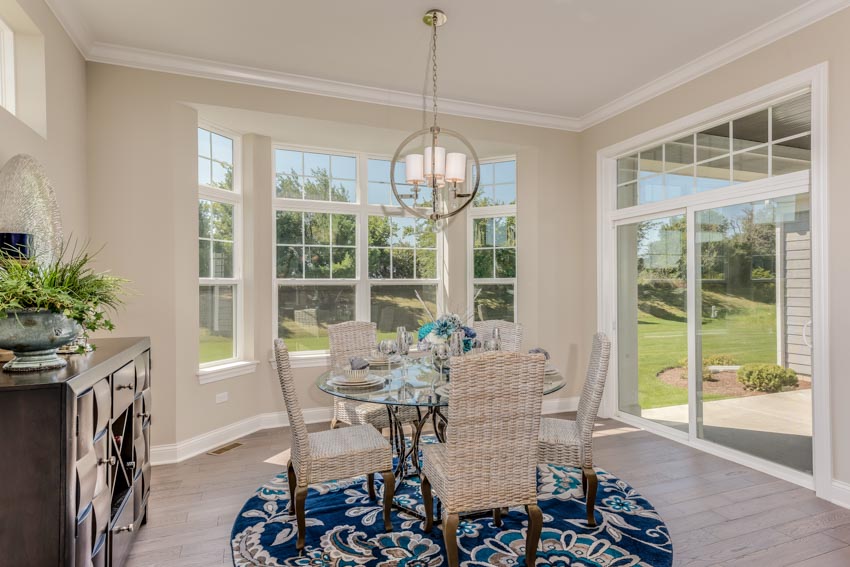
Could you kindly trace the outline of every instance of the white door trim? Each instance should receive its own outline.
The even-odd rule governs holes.
[[[597,154],[597,280],[598,284],[597,313],[598,328],[609,334],[613,341],[610,384],[600,410],[601,415],[618,419],[660,433],[649,421],[618,413],[617,323],[616,224],[624,222],[630,215],[616,208],[616,158],[663,140],[670,139],[714,121],[748,111],[790,93],[810,87],[812,94],[812,160],[810,183],[812,225],[813,327],[813,362],[816,376],[813,391],[813,476],[803,475],[785,467],[694,438],[694,426],[689,437],[665,435],[693,446],[801,485],[815,488],[818,496],[834,501],[838,500],[833,483],[829,352],[828,225],[827,146],[828,64],[825,62],[600,150]],[[632,208],[634,215],[659,216],[666,210],[679,213],[682,208],[705,208],[700,196]],[[744,194],[722,196],[729,201],[754,197],[776,191],[794,192],[791,187],[801,181],[789,175],[759,184]],[[689,303],[696,302],[696,296],[689,291]],[[721,193],[705,192],[714,200]],[[689,355],[693,354],[694,346],[689,345]],[[789,185],[780,189],[778,181]]]

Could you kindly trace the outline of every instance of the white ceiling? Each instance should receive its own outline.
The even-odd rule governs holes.
[[[115,47],[133,48],[245,67],[420,95],[424,89],[430,30],[420,20],[425,10],[435,7],[445,10],[450,21],[440,29],[439,54],[440,96],[457,101],[535,113],[579,121],[606,107],[616,108],[629,93],[656,83],[670,82],[674,71],[685,77],[740,56],[729,44],[737,43],[746,52],[848,4],[841,0],[627,0],[461,0],[301,0],[143,0],[47,0],[78,43],[94,60],[133,59],[146,59]]]

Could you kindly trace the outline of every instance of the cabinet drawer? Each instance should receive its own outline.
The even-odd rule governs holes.
[[[115,419],[128,407],[132,404],[135,396],[136,371],[134,363],[130,363],[120,369],[112,375],[112,418]]]
[[[111,565],[124,565],[130,550],[134,535],[133,532],[139,527],[134,524],[134,495],[132,487],[127,493],[121,505],[119,513],[110,528],[111,546]]]

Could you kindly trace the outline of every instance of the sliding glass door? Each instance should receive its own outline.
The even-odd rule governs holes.
[[[811,296],[812,286],[809,196],[801,194],[701,210],[694,212],[695,231],[696,307],[691,315],[695,318],[697,359],[703,361],[697,375],[696,434],[700,438],[805,472],[812,473],[812,350],[810,329],[812,322]]]
[[[733,197],[717,203],[724,206],[698,205],[636,222],[620,221],[617,227],[617,390],[619,412],[654,422],[695,439],[710,442],[802,472],[812,473],[812,312],[811,227],[809,197],[804,184],[798,194],[753,200]]]

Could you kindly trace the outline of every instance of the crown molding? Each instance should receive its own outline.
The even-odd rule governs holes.
[[[431,99],[418,94],[384,89],[215,61],[105,43],[96,42],[77,8],[66,0],[45,0],[83,56],[90,61],[297,92],[410,109],[421,110]],[[576,132],[583,131],[676,88],[850,6],[850,0],[812,0],[807,3],[704,55],[580,117],[571,117],[455,100],[441,100],[441,112],[451,115]]]
[[[126,66],[143,69],[278,89],[396,107],[421,110],[426,102],[430,107],[430,98],[418,94],[382,89],[360,85],[221,62],[111,44],[96,42],[90,46],[86,57],[89,61]],[[554,115],[448,99],[440,99],[440,110],[444,114],[557,129],[577,131],[580,125],[577,119]]]
[[[850,0],[812,0],[798,8],[767,23],[630,92],[600,107],[581,117],[581,130],[585,130],[631,109],[766,46],[850,6]]]

